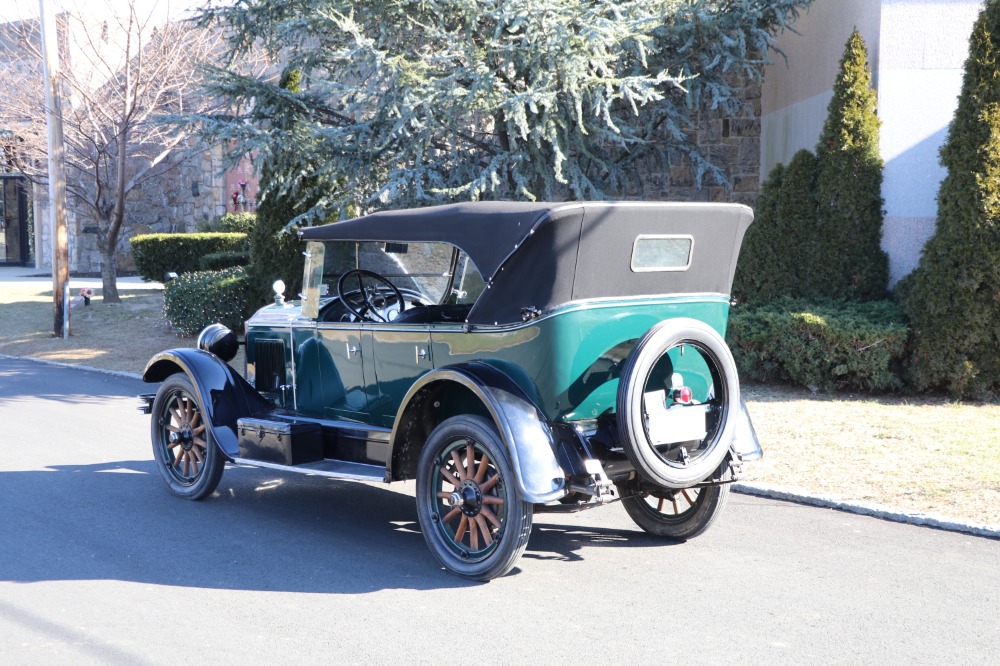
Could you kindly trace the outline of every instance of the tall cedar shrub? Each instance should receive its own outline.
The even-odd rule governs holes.
[[[302,220],[349,216],[351,207],[365,211],[468,200],[590,200],[623,197],[636,190],[651,165],[663,169],[688,163],[698,183],[727,180],[717,155],[696,142],[698,118],[710,109],[739,119],[753,111],[743,91],[759,82],[776,36],[813,0],[612,0],[600,3],[571,0],[436,0],[432,2],[387,2],[383,0],[243,0],[205,5],[200,24],[225,31],[233,57],[262,46],[309,82],[303,94],[288,94],[264,73],[259,79],[215,68],[211,92],[226,97],[240,113],[196,117],[207,136],[239,142],[240,150],[259,154],[281,176],[262,190],[299,191],[297,202],[315,203]],[[275,129],[275,120],[294,126],[294,135]]]
[[[274,181],[281,178],[272,159],[264,162],[261,167],[260,178],[261,191],[265,192],[256,209],[256,221],[250,234],[250,264],[248,272],[253,286],[253,299],[262,302],[270,299],[272,282],[280,278],[286,284],[286,295],[292,299],[301,291],[304,259],[299,241],[294,230],[289,231],[285,228],[294,217],[310,209],[316,201],[301,198],[296,191],[272,186]],[[301,93],[301,73],[296,71],[285,72],[280,82],[281,88],[293,95]],[[275,120],[277,132],[292,134],[292,128],[287,120]],[[287,160],[294,151],[294,140],[285,144],[281,158]],[[307,165],[298,164],[293,172],[303,170]]]
[[[925,246],[918,267],[896,287],[902,308],[910,318],[913,335],[909,372],[912,385],[921,390],[943,388],[956,397],[994,397],[1000,393],[1000,84],[1000,1],[988,0],[974,26],[958,106],[940,155],[947,174],[939,189],[936,233]]]
[[[813,283],[820,295],[851,300],[870,300],[885,297],[888,281],[888,258],[881,248],[881,238],[883,215],[881,191],[883,163],[879,153],[879,120],[876,114],[877,96],[871,85],[871,73],[867,63],[867,51],[860,35],[856,30],[847,42],[816,154],[818,162],[817,197],[817,217],[820,230],[819,260],[814,267]]]
[[[738,300],[749,303],[764,303],[783,296],[808,296],[814,292],[810,278],[810,267],[816,260],[818,242],[816,222],[816,201],[815,196],[817,165],[815,156],[807,150],[800,150],[787,165],[777,165],[764,182],[757,204],[754,224],[749,229],[745,238],[732,291]]]

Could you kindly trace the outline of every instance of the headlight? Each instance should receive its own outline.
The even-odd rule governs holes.
[[[237,355],[239,344],[237,336],[225,326],[219,323],[215,323],[208,326],[200,332],[197,341],[197,347],[215,355],[225,362],[232,360]]]

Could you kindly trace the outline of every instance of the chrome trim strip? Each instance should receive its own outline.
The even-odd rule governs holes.
[[[624,297],[606,297],[569,301],[527,322],[518,322],[500,325],[476,324],[471,326],[476,330],[502,331],[515,330],[532,326],[539,322],[557,315],[580,310],[616,307],[624,305],[652,305],[679,304],[699,302],[722,302],[729,303],[730,295],[719,292],[700,292],[696,293],[668,294]],[[418,332],[463,331],[468,325],[464,323],[414,324],[399,324],[368,322],[317,322],[305,318],[294,321],[283,321],[290,329],[314,327],[319,330],[411,331]],[[259,322],[247,322],[251,325]]]

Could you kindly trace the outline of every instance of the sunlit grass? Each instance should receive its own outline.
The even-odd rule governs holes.
[[[802,488],[843,499],[885,504],[909,510],[964,518],[982,523],[1000,524],[1000,405],[955,403],[939,398],[858,398],[815,396],[804,390],[768,387],[748,387],[745,396],[765,452],[765,460],[748,466],[748,480]]]

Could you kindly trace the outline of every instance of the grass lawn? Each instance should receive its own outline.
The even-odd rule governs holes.
[[[901,509],[935,514],[1000,526],[1000,405],[950,402],[941,398],[872,397],[841,395],[814,395],[807,389],[746,385],[743,393],[765,452],[764,460],[746,466],[746,481],[800,488],[841,499],[884,504]]]
[[[0,295],[0,353],[136,373],[141,373],[153,350],[159,351],[171,347],[194,345],[194,339],[179,338],[162,317],[162,292],[155,288],[120,290],[122,302],[118,304],[103,304],[98,288],[89,308],[81,304],[71,309],[71,337],[67,340],[53,336],[53,309],[50,283],[32,281],[5,285]]]
[[[950,402],[939,398],[918,398],[814,395],[806,389],[750,385],[744,387],[744,395],[766,454],[763,460],[746,466],[746,480],[793,488],[849,500],[863,501],[1000,526],[1000,405]],[[16,283],[0,293],[0,353],[140,373],[152,355],[167,348],[194,346],[195,339],[177,336],[162,317],[162,292],[154,288],[122,290],[123,303],[104,306],[98,292],[90,307],[79,306],[72,311],[72,337],[68,340],[51,337],[52,314],[50,285],[43,282]],[[235,367],[242,368],[242,356],[234,360]]]

